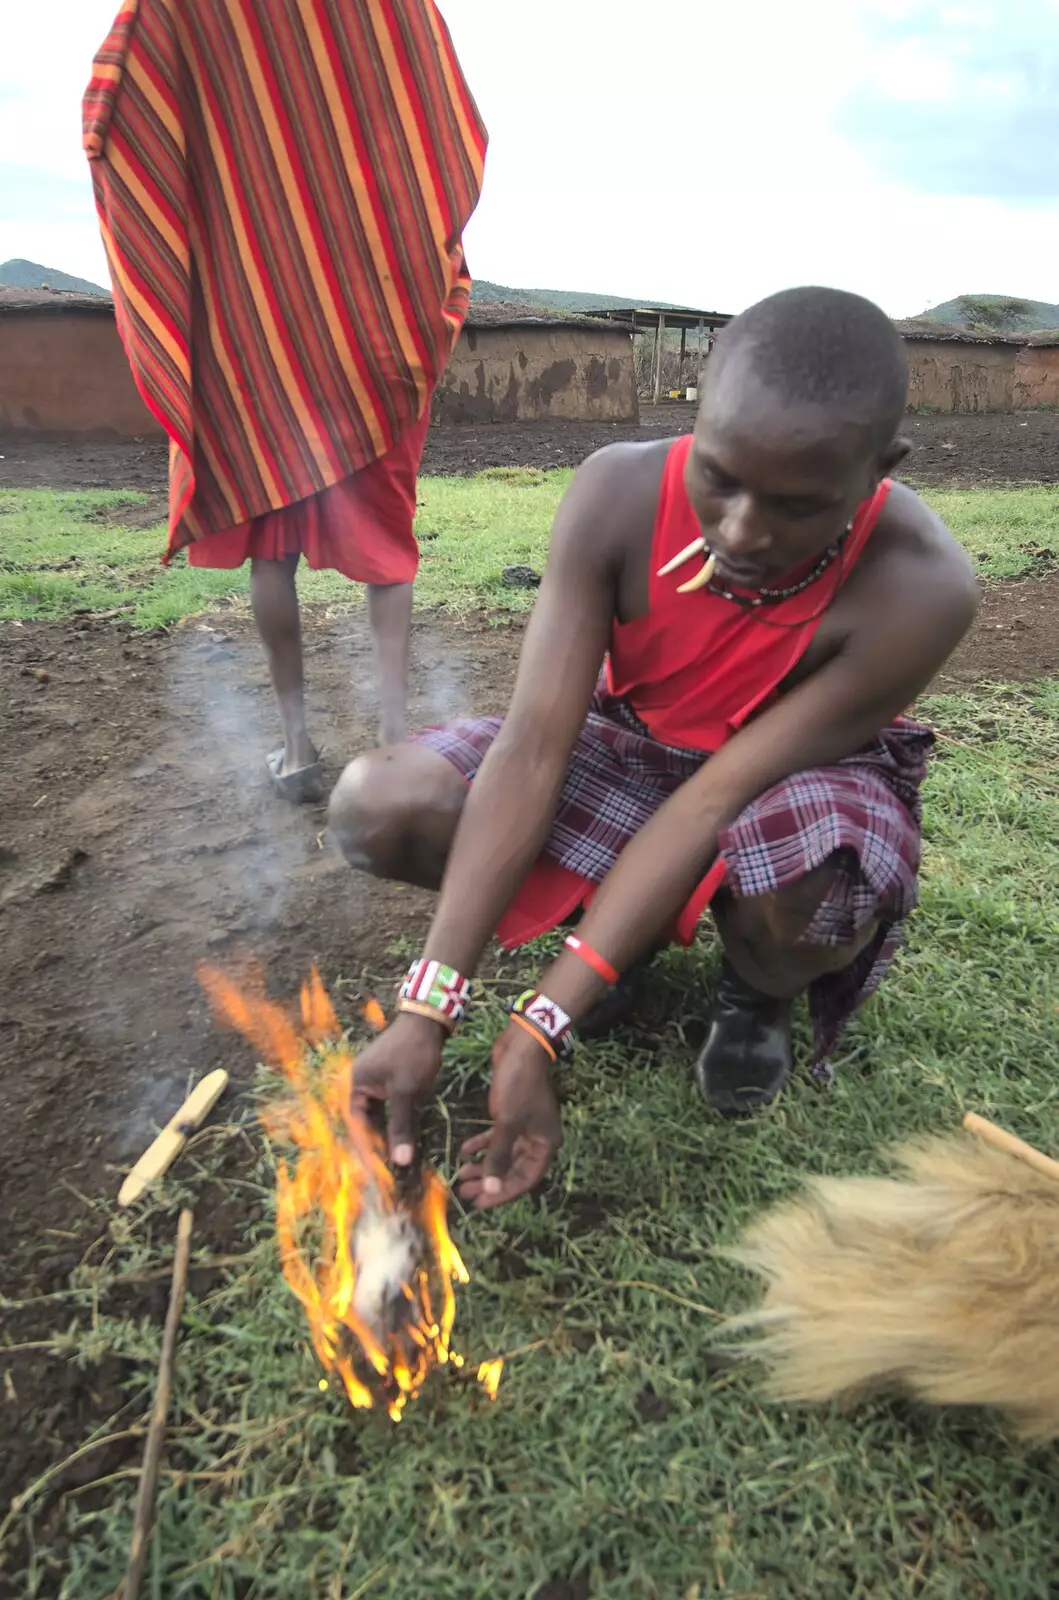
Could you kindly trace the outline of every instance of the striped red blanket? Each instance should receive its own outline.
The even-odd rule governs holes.
[[[470,287],[460,238],[479,196],[487,137],[433,0],[127,0],[96,60],[83,108],[83,130],[114,290],[118,324],[140,393],[171,439],[169,554],[194,540],[305,499],[384,456],[421,416],[465,316]]]

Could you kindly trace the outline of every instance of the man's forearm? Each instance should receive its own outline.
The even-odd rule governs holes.
[[[715,860],[721,833],[752,799],[781,778],[807,766],[825,765],[851,754],[889,720],[890,707],[857,709],[840,703],[838,695],[819,712],[819,686],[807,687],[743,730],[670,797],[624,849],[596,896],[577,933],[620,972],[645,953],[681,912]],[[543,977],[541,988],[577,1022],[600,996],[604,982],[575,957],[564,952]]]
[[[470,790],[454,840],[442,884],[439,902],[424,951],[427,957],[445,962],[467,977],[474,973],[487,943],[546,840],[558,802],[569,753],[565,748],[542,751],[528,747],[503,731],[489,751]]]
[[[621,972],[646,952],[678,916],[716,858],[719,836],[728,818],[687,786],[675,793],[624,849],[578,928],[578,935]],[[564,952],[541,978],[541,989],[570,1015],[575,1025],[600,998],[607,986],[594,970],[577,957]]]

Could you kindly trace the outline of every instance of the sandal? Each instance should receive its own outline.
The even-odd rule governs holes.
[[[285,752],[282,746],[268,753],[267,766],[273,787],[278,795],[290,804],[320,803],[326,796],[323,766],[318,756],[314,762],[288,773],[282,771]]]

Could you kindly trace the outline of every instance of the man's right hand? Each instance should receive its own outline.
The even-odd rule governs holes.
[[[367,1117],[373,1102],[388,1102],[387,1126],[390,1157],[395,1166],[409,1167],[414,1159],[419,1103],[431,1093],[438,1075],[447,1034],[443,1026],[429,1019],[401,1012],[389,1027],[356,1058],[353,1082],[353,1110]]]

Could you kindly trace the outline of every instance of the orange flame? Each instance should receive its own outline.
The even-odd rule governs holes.
[[[302,988],[300,1028],[275,1002],[240,989],[216,969],[202,967],[199,975],[219,1019],[246,1035],[266,1061],[282,1070],[292,1093],[261,1112],[269,1137],[295,1146],[294,1166],[281,1162],[277,1172],[277,1230],[283,1274],[306,1311],[313,1348],[325,1372],[338,1376],[353,1407],[370,1409],[380,1397],[395,1422],[436,1366],[463,1367],[463,1358],[450,1347],[456,1308],[454,1286],[470,1280],[446,1224],[449,1189],[439,1174],[425,1169],[418,1199],[407,1205],[399,1198],[381,1137],[351,1107],[354,1060],[316,969]],[[478,1379],[494,1399],[502,1360],[481,1364]],[[384,1021],[377,1001],[364,1008],[368,1022]]]
[[[377,1032],[385,1029],[386,1021],[384,1011],[376,998],[370,997],[363,1009],[363,1015],[368,1024]]]
[[[484,1388],[490,1399],[495,1401],[504,1364],[503,1357],[482,1362],[479,1366],[477,1376],[478,1381]]]

